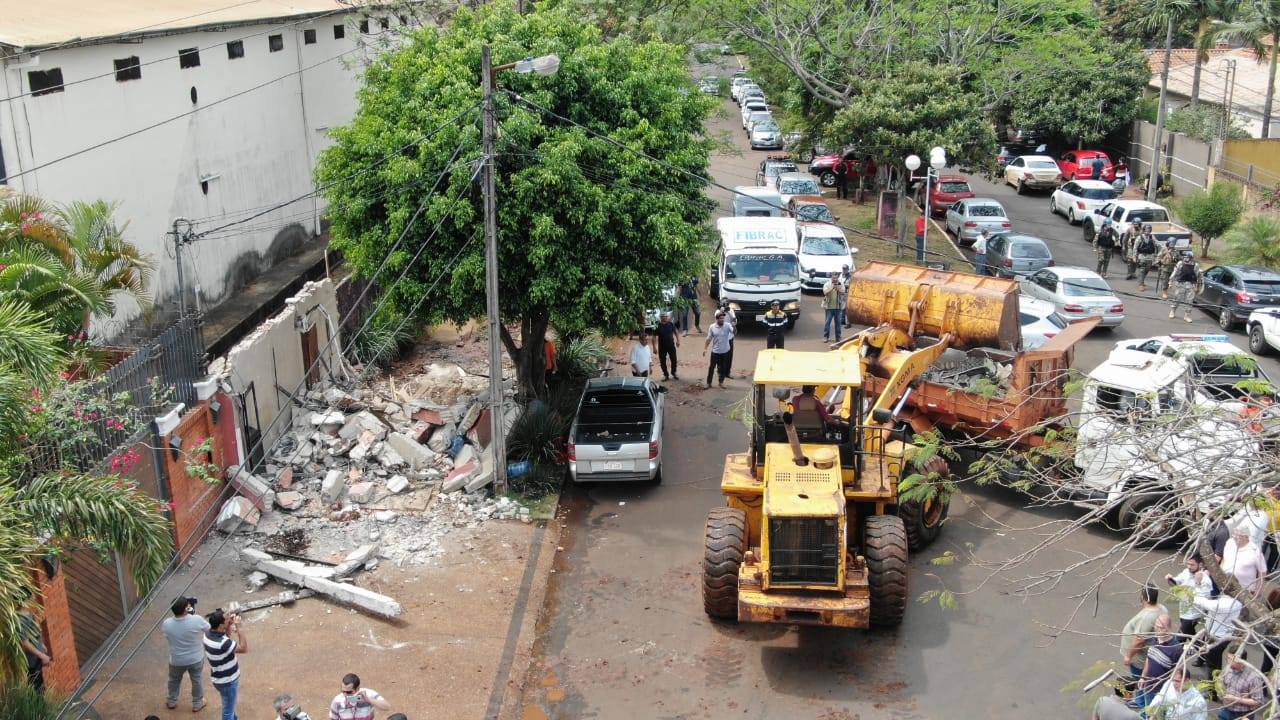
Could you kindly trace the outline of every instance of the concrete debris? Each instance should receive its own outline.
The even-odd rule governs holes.
[[[232,602],[226,607],[227,612],[242,613],[272,607],[278,605],[290,604],[298,600],[313,596],[315,591],[303,589],[285,591],[276,596],[259,600],[244,603]]]
[[[269,580],[269,575],[259,571],[254,571],[247,576],[248,583],[254,591],[259,590],[266,585]]]
[[[305,503],[305,499],[302,493],[294,491],[283,491],[276,494],[275,498],[275,502],[277,506],[284,510],[295,510],[301,508]]]
[[[457,425],[460,432],[466,432],[470,430],[479,419],[482,412],[485,408],[478,402],[472,402],[462,418]]]
[[[241,470],[230,477],[230,483],[241,495],[249,500],[261,512],[269,511],[273,507],[275,499],[275,493],[264,479],[250,474],[246,471]]]
[[[410,484],[408,478],[403,475],[395,475],[388,480],[386,484],[387,489],[392,493],[397,494],[403,492],[409,488]]]
[[[399,468],[407,464],[404,458],[388,443],[383,443],[379,446],[375,457],[384,468],[391,469]]]
[[[346,415],[340,411],[331,411],[329,412],[311,413],[309,421],[312,426],[319,427],[331,426],[335,429],[341,428],[346,423]]]
[[[321,488],[321,497],[326,504],[333,504],[342,498],[345,488],[345,482],[343,478],[343,474],[341,470],[334,469],[329,471],[324,478]]]
[[[287,490],[291,488],[293,484],[293,471],[292,467],[287,467],[276,476],[275,484],[278,489],[283,490]],[[270,471],[270,466],[267,467]]]
[[[477,463],[473,462],[456,468],[447,475],[446,475],[441,488],[442,492],[448,493],[463,489],[466,485],[478,471],[479,467]]]
[[[393,522],[397,519],[398,514],[390,510],[382,510],[375,513],[374,517],[378,522],[387,523]]]
[[[332,387],[325,390],[322,396],[323,400],[329,407],[348,412],[361,410],[366,407],[364,403],[348,393],[336,387]]]
[[[363,504],[370,502],[373,498],[377,487],[371,482],[363,481],[350,485],[347,490],[347,499],[351,502]]]
[[[480,467],[465,484],[464,489],[469,493],[478,491],[486,487],[492,483],[495,472],[492,452],[486,451],[480,461]]]
[[[427,442],[428,449],[440,454],[446,453],[454,435],[450,429],[443,427],[439,427],[434,430]]]
[[[338,580],[352,574],[368,563],[375,562],[379,547],[377,543],[363,545],[350,553],[344,558],[343,562],[336,566],[333,577]]]
[[[394,618],[402,614],[402,606],[392,598],[354,585],[340,583],[332,579],[336,573],[336,568],[317,566],[290,560],[278,560],[262,552],[246,548],[241,553],[255,564],[256,569],[290,584],[305,588],[326,596],[340,603],[357,607],[383,617]]]
[[[453,459],[453,467],[458,468],[471,463],[475,461],[475,453],[472,445],[464,445]]]
[[[246,526],[256,525],[260,518],[260,512],[248,498],[236,496],[229,499],[224,503],[215,523],[218,530],[228,534],[237,532]]]
[[[386,445],[406,461],[413,470],[425,469],[432,461],[435,453],[408,435],[398,432],[391,432],[386,439]]]
[[[339,436],[343,438],[352,438],[359,437],[365,430],[374,434],[376,439],[380,439],[386,435],[387,425],[366,409],[348,417],[339,432]]]

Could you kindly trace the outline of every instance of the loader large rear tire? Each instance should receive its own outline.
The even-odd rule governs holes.
[[[867,517],[864,528],[864,553],[868,568],[868,578],[870,594],[870,622],[873,627],[895,627],[901,624],[907,603],[908,581],[908,552],[907,535],[902,519],[893,515],[879,515]]]
[[[902,518],[904,524],[910,551],[917,552],[931,544],[940,534],[949,510],[949,495],[944,495],[925,502],[903,502],[898,505],[898,516]],[[928,460],[920,470],[924,474],[936,473],[940,478],[946,478],[950,473],[948,465],[942,457],[934,456]]]
[[[747,528],[745,512],[740,509],[727,507],[719,507],[711,510],[706,520],[703,571],[703,595],[705,612],[710,617],[722,620],[737,620],[739,570],[747,548]]]

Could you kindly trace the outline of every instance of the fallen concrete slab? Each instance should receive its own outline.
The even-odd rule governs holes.
[[[403,611],[399,602],[387,596],[353,585],[336,582],[330,578],[335,574],[336,568],[310,566],[300,562],[274,559],[265,553],[246,547],[241,555],[255,561],[255,568],[287,583],[308,589],[341,603],[357,607],[379,616],[391,618],[399,616]]]
[[[240,613],[291,603],[315,595],[314,591],[307,589],[285,591],[274,597],[242,603],[232,601],[225,610],[229,612]]]
[[[333,575],[334,579],[340,579],[350,575],[376,557],[380,546],[376,543],[361,546],[347,555],[343,562],[336,567]]]

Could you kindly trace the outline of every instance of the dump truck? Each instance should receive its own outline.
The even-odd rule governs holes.
[[[746,622],[809,624],[859,628],[900,625],[907,602],[908,553],[921,550],[938,536],[948,511],[948,498],[940,492],[927,501],[906,501],[898,495],[902,481],[913,474],[942,477],[949,471],[941,457],[915,458],[917,448],[908,441],[911,428],[898,421],[908,389],[948,350],[987,348],[1017,350],[1020,336],[1017,314],[1017,284],[1011,280],[915,268],[914,277],[903,266],[874,262],[854,274],[847,311],[853,321],[871,326],[841,345],[838,352],[763,351],[758,353],[750,402],[752,418],[748,451],[727,456],[720,485],[727,504],[709,511],[705,527],[703,578],[704,611],[713,618]]]

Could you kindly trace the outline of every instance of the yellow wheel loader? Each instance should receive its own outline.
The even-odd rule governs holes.
[[[913,473],[947,473],[946,463],[936,456],[915,469],[908,427],[897,419],[912,385],[947,348],[984,347],[1016,352],[1020,344],[1015,281],[873,262],[853,274],[846,312],[852,322],[870,326],[830,352],[767,350],[758,353],[751,397],[752,418],[748,452],[727,455],[721,486],[727,505],[710,511],[705,528],[703,591],[705,612],[714,619],[863,628],[900,625],[908,599],[907,558],[937,537],[947,513],[947,497],[942,493],[925,502],[899,502],[899,482]]]

